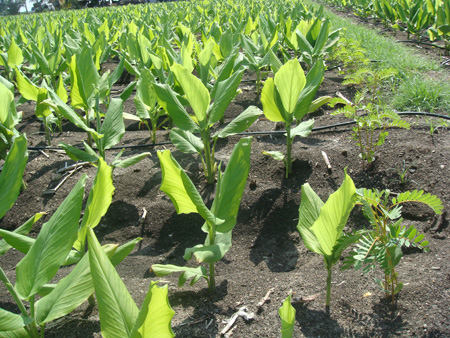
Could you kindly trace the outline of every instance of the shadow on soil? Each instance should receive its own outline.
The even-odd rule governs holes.
[[[296,320],[300,325],[302,333],[307,337],[346,337],[350,336],[355,337],[381,337],[386,338],[396,334],[400,334],[403,330],[405,323],[397,309],[392,309],[390,305],[383,298],[379,303],[373,304],[372,313],[359,313],[347,303],[341,303],[344,312],[348,318],[347,322],[351,322],[349,327],[341,326],[337,321],[333,319],[333,313],[329,316],[324,311],[310,310],[307,306],[299,304],[294,306],[296,310]],[[356,335],[352,332],[354,326],[364,327],[363,333]],[[371,323],[369,327],[367,323]]]
[[[287,239],[291,233],[295,231],[298,220],[298,210],[299,206],[292,198],[291,194],[298,194],[300,190],[301,185],[306,182],[312,171],[310,164],[306,161],[295,160],[293,164],[293,172],[288,179],[282,179],[280,188],[274,188],[264,191],[258,201],[247,211],[242,211],[241,217],[244,219],[249,219],[256,224],[260,224],[261,228],[257,231],[258,237],[254,240],[250,254],[250,260],[256,265],[264,261],[272,272],[285,272],[294,270],[299,256],[296,243]]]
[[[228,283],[225,279],[221,284],[216,286],[215,292],[211,294],[206,287],[198,292],[190,291],[179,291],[169,296],[169,301],[172,307],[181,306],[184,308],[193,308],[194,310],[193,314],[182,322],[174,326],[173,330],[177,337],[192,338],[197,338],[216,337],[219,333],[219,324],[213,314],[218,313],[225,313],[231,315],[237,310],[232,308],[224,309],[216,305],[216,303],[224,299],[228,293]]]

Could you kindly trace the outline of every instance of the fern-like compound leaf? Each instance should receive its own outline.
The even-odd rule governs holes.
[[[413,191],[409,191],[399,194],[397,198],[393,198],[392,201],[393,205],[400,204],[406,202],[416,202],[428,205],[437,214],[442,214],[443,208],[442,201],[436,196],[432,195],[429,193],[425,194],[423,190],[419,191],[415,190]]]

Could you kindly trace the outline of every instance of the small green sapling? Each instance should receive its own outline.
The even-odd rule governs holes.
[[[402,289],[403,285],[397,278],[398,274],[395,269],[403,256],[402,247],[415,247],[427,251],[428,241],[424,240],[424,235],[418,233],[414,226],[404,226],[401,214],[403,204],[412,202],[424,204],[431,208],[437,214],[441,214],[443,209],[441,200],[435,196],[421,191],[416,191],[400,193],[395,197],[390,198],[391,193],[388,189],[382,191],[366,189],[357,189],[358,203],[362,204],[364,214],[371,224],[372,228],[364,229],[350,236],[346,240],[350,237],[357,240],[358,244],[346,259],[343,270],[353,266],[357,270],[363,267],[364,274],[374,269],[378,266],[384,271],[384,281],[376,280],[380,287],[385,293],[386,297],[391,299],[393,305],[395,301],[395,295]]]
[[[330,299],[331,293],[331,280],[332,266],[338,262],[343,250],[351,243],[351,237],[348,238],[349,242],[340,240],[343,233],[343,229],[352,210],[356,202],[356,188],[351,178],[345,172],[345,178],[340,188],[330,196],[325,204],[307,183],[302,186],[302,193],[301,204],[299,210],[299,220],[297,228],[301,235],[305,246],[310,250],[324,257],[325,268],[327,269],[327,278],[326,311],[329,312]]]
[[[285,162],[286,170],[286,179],[292,171],[292,147],[295,136],[299,136],[306,137],[310,134],[313,127],[313,119],[300,123],[301,119],[307,114],[314,111],[324,104],[326,104],[331,98],[327,96],[321,97],[313,101],[314,96],[323,80],[324,68],[322,61],[316,63],[306,76],[297,60],[291,60],[281,67],[276,73],[274,77],[266,80],[261,94],[261,98],[264,114],[271,122],[284,122],[287,139],[287,148],[286,157],[280,152],[270,151],[264,152],[277,160],[281,159]],[[298,122],[297,126],[292,126]]]
[[[161,188],[171,199],[178,213],[199,213],[205,221],[201,230],[207,234],[205,243],[186,249],[183,258],[188,262],[194,255],[197,261],[209,264],[209,273],[203,265],[195,268],[181,266],[152,264],[152,271],[158,276],[163,276],[175,272],[183,272],[179,278],[179,286],[183,285],[186,281],[192,278],[191,285],[203,278],[207,281],[211,292],[215,290],[215,263],[221,259],[231,247],[231,239],[232,231],[236,223],[237,214],[242,196],[245,187],[250,166],[250,160],[251,138],[242,138],[234,148],[224,173],[219,172],[216,193],[211,209],[206,207],[200,195],[192,182],[168,150],[158,152],[162,170],[162,183]]]
[[[282,326],[281,332],[282,334],[282,338],[291,338],[293,334],[293,331],[295,323],[295,318],[296,312],[295,308],[291,305],[291,295],[289,295],[284,301],[282,307],[280,307],[278,312],[281,320]]]

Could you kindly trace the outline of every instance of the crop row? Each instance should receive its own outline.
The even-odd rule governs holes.
[[[269,121],[283,123],[286,133],[286,152],[265,152],[285,164],[287,178],[292,170],[291,148],[295,136],[309,136],[314,120],[301,121],[310,113],[327,103],[342,106],[338,111],[356,120],[353,136],[360,148],[363,163],[372,164],[376,147],[383,143],[389,126],[408,127],[396,114],[385,109],[378,94],[383,82],[394,74],[392,70],[356,69],[347,80],[360,90],[353,101],[314,96],[322,83],[328,57],[339,41],[339,31],[331,31],[329,19],[298,2],[213,2],[202,5],[192,2],[131,7],[118,9],[52,13],[40,16],[24,16],[14,21],[5,21],[0,30],[3,72],[0,78],[0,158],[5,161],[0,178],[0,218],[8,211],[25,185],[22,178],[27,162],[26,137],[15,129],[21,118],[16,108],[26,101],[35,101],[36,117],[43,121],[49,144],[55,127],[62,130],[63,121],[68,121],[87,133],[83,150],[68,144],[60,144],[70,158],[89,162],[99,167],[82,216],[81,212],[86,178],[82,177],[70,194],[34,239],[27,236],[33,225],[42,215],[38,214],[12,232],[1,229],[0,254],[13,247],[26,255],[16,266],[16,284],[12,284],[0,268],[0,277],[21,311],[19,315],[0,309],[0,327],[6,337],[37,336],[44,333],[46,323],[65,315],[87,300],[93,304],[95,294],[99,310],[102,334],[106,337],[172,336],[170,322],[173,315],[167,300],[167,291],[152,283],[142,307],[138,309],[114,268],[130,253],[139,238],[122,246],[100,246],[93,230],[108,210],[114,191],[113,168],[133,165],[149,154],[145,153],[121,160],[121,153],[110,163],[106,163],[105,152],[120,143],[125,131],[124,118],[137,120],[150,127],[153,142],[162,117],[169,121],[171,142],[182,152],[198,154],[202,161],[206,182],[216,185],[215,199],[209,209],[188,176],[169,151],[158,151],[162,172],[161,190],[170,197],[178,213],[197,213],[205,220],[202,230],[207,234],[204,243],[186,249],[184,259],[188,261],[194,257],[200,264],[197,268],[153,264],[152,271],[159,276],[180,272],[179,285],[205,280],[212,292],[215,288],[215,265],[231,247],[231,237],[250,168],[251,138],[243,138],[237,143],[223,173],[214,156],[216,140],[243,132],[263,113]],[[379,266],[386,275],[380,286],[391,300],[402,288],[395,269],[402,257],[402,246],[414,246],[424,250],[428,244],[415,228],[402,225],[401,205],[412,201],[427,204],[437,213],[443,212],[438,197],[418,191],[402,193],[392,199],[388,191],[357,189],[346,174],[343,185],[324,203],[307,183],[303,186],[298,228],[307,249],[323,256],[328,275],[326,307],[329,311],[332,266],[338,262],[344,249],[357,243],[345,261],[345,267],[364,268],[365,272]],[[225,126],[224,113],[237,94],[244,74],[248,69],[256,73],[256,91],[260,94],[263,110],[250,106]],[[349,234],[342,233],[349,215],[356,204],[361,204],[372,228]],[[288,300],[280,311],[286,338],[292,334],[293,321],[292,310]],[[134,78],[118,97],[112,97],[113,88],[126,69]],[[49,283],[62,265],[75,265],[71,273],[55,285]],[[136,115],[123,113],[123,102],[134,94]],[[106,61],[117,63],[113,72],[101,70]],[[263,74],[271,74],[263,82]],[[363,109],[367,114],[356,114]]]
[[[446,55],[450,54],[450,2],[443,0],[326,0],[327,3],[334,5],[340,8],[353,10],[354,14],[362,18],[378,18],[387,26],[407,32],[409,40],[410,34],[414,34],[419,41],[426,31],[431,41],[439,40],[443,40]]]

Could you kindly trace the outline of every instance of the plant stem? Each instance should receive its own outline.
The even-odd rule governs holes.
[[[96,304],[96,303],[95,299],[94,294],[91,294],[88,298],[88,300],[89,308],[93,308]]]
[[[96,143],[100,156],[104,159],[105,159],[105,150],[103,144],[104,144],[104,140],[102,139],[98,139],[96,136],[93,140],[97,142]],[[100,111],[97,109],[95,109],[96,118],[97,130],[99,133],[101,129],[101,120]],[[98,101],[99,99],[97,95],[96,101],[97,99],[97,104],[96,102],[97,108],[99,104]]]
[[[15,289],[4,272],[4,271],[0,266],[0,279],[6,287],[8,291],[15,301],[20,311],[24,317],[31,318]],[[28,333],[31,337],[39,337],[35,321],[30,324],[23,327]],[[33,299],[33,306],[30,310],[30,314],[34,314],[34,296]]]
[[[0,279],[4,284],[18,306],[23,316],[28,317],[29,317],[29,315],[25,308],[24,304],[23,303],[20,299],[13,286],[4,272],[4,271],[0,266]]]
[[[25,181],[23,180],[25,179],[22,179],[20,191],[22,192],[23,191],[27,188],[27,185]]]
[[[151,121],[152,128],[151,135],[152,144],[155,144],[156,142],[156,138],[157,122],[157,118],[155,119],[152,118]]]
[[[205,174],[207,181],[207,183],[211,184],[214,183],[215,179],[215,175],[213,165],[214,167],[214,160],[211,156],[210,136],[209,127],[203,132],[202,133],[202,138],[204,146],[205,156],[206,170]]]
[[[363,171],[365,170],[364,149],[362,142],[361,130],[358,125],[357,136],[359,140],[360,149],[361,155],[362,165]],[[357,123],[358,124],[358,120]]]
[[[260,93],[261,79],[260,69],[261,68],[257,67],[256,74],[256,91],[258,95]]]
[[[287,143],[287,148],[286,167],[286,178],[288,178],[288,176],[292,171],[292,157],[291,153],[292,151],[292,142],[293,140],[291,138],[291,128],[290,124],[286,123]]]
[[[215,267],[214,262],[210,262],[212,263],[209,263],[209,290],[211,293],[215,291]],[[209,233],[208,231],[209,237],[209,244],[214,246],[215,242],[216,230],[216,225],[214,224],[210,224],[209,227]]]
[[[29,326],[33,337],[39,337],[39,334],[37,329],[36,322],[34,319],[35,313],[35,295],[33,295],[29,298],[30,308],[30,313],[33,320],[33,321]]]
[[[215,267],[214,263],[209,263],[209,290],[211,293],[215,291]]]
[[[327,264],[327,283],[326,287],[327,291],[326,296],[326,313],[329,314],[330,312],[330,304],[331,292],[331,288],[332,266],[331,264]]]
[[[50,129],[47,123],[47,120],[45,119],[44,127],[47,141],[49,147],[50,145],[51,147],[51,140]]]

